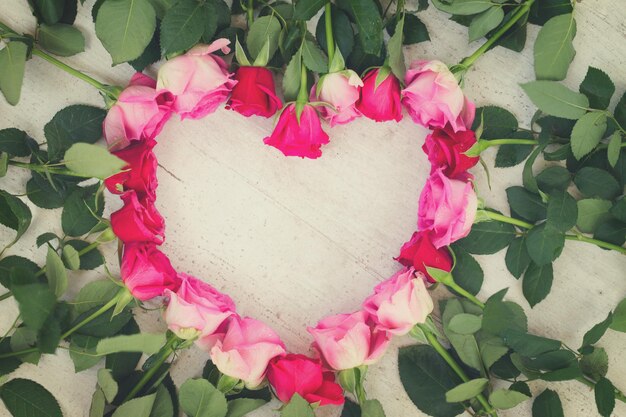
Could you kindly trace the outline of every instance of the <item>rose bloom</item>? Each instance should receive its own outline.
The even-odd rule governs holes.
[[[368,72],[363,81],[363,86],[360,92],[360,98],[356,105],[358,110],[366,117],[379,122],[394,120],[398,122],[402,119],[402,109],[400,97],[400,91],[401,89],[399,80],[391,73],[376,87],[376,79],[381,69],[377,68]]]
[[[223,38],[215,41],[209,45],[197,45],[183,55],[178,56],[168,61],[159,69],[157,85],[157,89],[166,89],[176,96],[174,110],[183,118],[199,119],[216,110],[221,103],[225,102],[232,88],[237,82],[231,79],[232,75],[228,71],[228,66],[221,57],[211,53],[221,49],[225,54],[231,51],[228,47],[229,41]]]
[[[211,359],[220,372],[231,377],[241,379],[248,388],[256,388],[261,384],[264,378],[269,361],[273,358],[285,353],[284,344],[273,330],[260,321],[248,317],[242,318],[232,315],[225,333],[216,340],[210,351]]]
[[[478,162],[480,158],[466,156],[464,153],[472,147],[476,142],[475,133],[471,130],[455,132],[449,124],[443,129],[438,128],[428,135],[422,148],[427,155],[432,167],[432,171],[441,168],[444,174],[450,178],[462,178],[471,167],[475,166]]]
[[[475,105],[465,97],[455,77],[444,63],[435,60],[431,61],[416,61],[411,64],[411,68],[406,73],[405,82],[406,86],[402,93],[402,101],[413,120],[417,123],[427,127],[437,127],[442,128],[449,124],[455,132],[470,129],[475,113]]]
[[[419,199],[418,230],[429,230],[433,245],[438,248],[448,245],[468,235],[476,216],[478,201],[471,182],[451,179],[445,176],[440,168],[430,175],[422,192]]]
[[[389,343],[391,337],[389,333],[375,329],[366,312],[360,311],[350,314],[340,314],[328,317],[320,321],[315,328],[310,327],[306,330],[314,337],[315,346],[331,369],[343,370],[374,363],[383,355]]]
[[[182,273],[178,275],[181,280],[180,288],[176,291],[165,290],[165,296],[169,298],[168,304],[164,314],[164,317],[169,329],[182,339],[186,339],[198,336],[196,343],[201,347],[209,348],[212,343],[210,338],[225,320],[235,313],[235,305],[230,297],[217,291],[214,287],[194,277]]]
[[[106,179],[104,182],[107,188],[111,193],[120,194],[126,191],[133,190],[139,195],[146,196],[152,200],[156,198],[155,194],[158,183],[156,174],[158,162],[152,150],[156,144],[156,141],[150,139],[142,141],[138,141],[123,149],[112,153],[127,163],[125,170]]]
[[[446,247],[442,247],[438,249],[432,243],[429,231],[414,232],[411,238],[408,242],[404,243],[400,251],[400,255],[395,259],[405,266],[411,267],[425,275],[429,282],[433,283],[436,282],[427,272],[426,266],[447,271],[451,271],[453,264],[452,256]]]
[[[164,220],[160,214],[156,209],[153,201],[146,197],[138,196],[135,191],[129,191],[121,196],[124,206],[119,210],[111,214],[110,220],[112,229],[116,236],[124,243],[133,242],[149,242],[160,244],[164,242],[164,229],[165,225]]]
[[[254,115],[265,117],[269,117],[275,114],[277,110],[282,107],[282,101],[276,96],[273,74],[269,69],[263,67],[247,66],[242,66],[237,69],[234,78],[238,83],[233,87],[231,96],[227,107],[247,117]]]
[[[284,356],[275,357],[270,361],[267,372],[267,378],[273,389],[278,399],[287,404],[296,393],[312,404],[327,405],[340,405],[344,403],[343,389],[335,380],[334,372],[324,369],[320,361],[300,354],[288,354]]]
[[[433,302],[424,283],[426,277],[421,273],[415,274],[414,268],[407,268],[400,271],[393,276],[376,287],[373,294],[366,299],[363,304],[364,309],[376,324],[377,329],[396,335],[406,335],[417,323],[424,323],[427,317],[433,311]]]
[[[296,105],[292,103],[288,105],[282,112],[272,134],[264,139],[264,143],[278,149],[286,156],[297,156],[315,159],[322,155],[321,146],[329,142],[329,138],[322,128],[316,109],[311,104],[306,104],[303,109],[299,123],[296,114]]]
[[[124,246],[121,267],[121,277],[125,285],[131,292],[134,297],[142,301],[163,295],[166,290],[175,291],[179,288],[181,282],[166,255],[157,249],[156,245],[151,243],[131,243]]]
[[[331,127],[340,124],[346,124],[361,115],[356,105],[360,95],[360,89],[363,85],[363,82],[357,74],[351,70],[346,70],[338,72],[330,73],[322,76],[311,90],[310,101],[321,101],[332,105],[334,108],[327,106],[320,106],[320,112],[321,116],[330,122]]]

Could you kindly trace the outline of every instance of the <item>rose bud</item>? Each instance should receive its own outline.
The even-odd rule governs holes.
[[[111,214],[111,226],[113,231],[123,243],[134,242],[150,242],[158,244],[162,244],[164,240],[164,220],[156,209],[153,201],[146,197],[139,197],[135,191],[129,191],[121,196],[124,206],[119,210]]]
[[[182,339],[197,338],[196,343],[207,350],[212,344],[210,338],[218,329],[223,322],[235,313],[235,305],[231,298],[221,293],[210,285],[194,277],[182,273],[178,275],[181,280],[180,288],[176,291],[165,290],[165,296],[169,298],[164,317],[169,329]]]
[[[402,102],[405,106],[409,114],[415,122],[425,127],[442,128],[449,124],[454,131],[469,130],[474,119],[475,107],[473,103],[465,97],[455,77],[445,64],[436,60],[431,61],[414,61],[406,74],[405,81],[406,86],[402,93]]]
[[[156,81],[141,73],[136,73],[131,79],[130,83],[120,94],[117,101],[108,112],[103,124],[103,134],[111,150],[123,149],[133,141],[154,139],[161,131],[166,121],[171,117],[173,110],[174,97],[170,92],[162,90],[156,91]]]
[[[143,301],[159,296],[163,295],[166,290],[175,291],[179,288],[181,281],[166,255],[157,249],[156,245],[151,243],[131,243],[124,246],[121,267],[121,277],[125,285],[131,292],[134,297]]]
[[[104,182],[107,188],[111,193],[120,194],[126,191],[133,190],[140,196],[145,196],[154,201],[156,197],[155,193],[158,183],[156,174],[158,162],[152,150],[157,142],[153,140],[149,139],[144,141],[138,141],[123,149],[113,152],[113,154],[127,163],[125,170],[106,179]]]
[[[282,112],[272,134],[264,139],[264,143],[274,147],[281,151],[285,156],[297,156],[315,159],[321,156],[321,145],[329,143],[329,138],[322,128],[317,112],[313,106],[309,104],[304,105],[299,121],[296,112],[296,104],[288,104]]]
[[[360,94],[360,88],[364,85],[359,76],[353,70],[345,70],[343,71],[330,73],[322,76],[311,90],[310,101],[321,101],[330,104],[333,108],[326,106],[320,106],[320,113],[323,118],[329,121],[331,127],[340,124],[345,124],[362,115],[356,107]]]
[[[310,327],[306,330],[314,337],[315,347],[320,353],[328,365],[334,370],[344,370],[374,363],[380,358],[387,348],[391,337],[389,333],[377,330],[369,320],[368,314],[362,310],[351,314],[340,314],[328,317],[320,321],[315,328]]]
[[[215,41],[209,45],[197,45],[183,55],[178,56],[168,61],[159,69],[158,76],[157,88],[169,90],[176,98],[174,109],[183,119],[187,118],[198,119],[203,117],[216,110],[221,103],[225,102],[231,90],[237,81],[231,79],[232,74],[228,72],[228,66],[222,58],[211,53],[220,50],[227,54],[230,50],[228,47],[229,41],[223,38]]]
[[[320,361],[300,354],[288,354],[284,356],[275,357],[270,361],[267,372],[267,378],[275,393],[277,398],[284,403],[289,403],[294,394],[298,394],[311,404],[328,405],[340,405],[344,403],[343,390],[339,384],[335,382],[335,376],[332,371],[324,369]]]
[[[233,315],[224,334],[216,340],[210,351],[212,361],[221,373],[244,381],[246,387],[252,389],[258,387],[263,381],[269,361],[275,357],[285,353],[284,344],[273,330],[260,321],[248,317],[242,318]]]
[[[398,122],[402,119],[402,109],[400,97],[400,91],[401,89],[399,81],[390,71],[381,83],[377,85],[376,84],[381,68],[377,68],[368,72],[363,81],[363,86],[360,92],[360,98],[356,105],[358,110],[367,118],[380,122],[394,120]]]
[[[464,153],[472,147],[476,142],[476,138],[474,132],[470,130],[455,132],[449,124],[443,129],[435,129],[432,133],[428,135],[422,148],[427,155],[432,168],[431,172],[441,168],[444,174],[450,178],[463,178],[468,170],[479,162],[479,158],[466,156]]]
[[[275,92],[275,85],[272,72],[268,69],[264,67],[250,66],[242,66],[237,69],[234,77],[237,83],[233,88],[227,107],[247,117],[254,115],[265,117],[269,117],[275,114],[282,106],[281,100],[277,96]]]
[[[400,271],[393,276],[376,287],[373,294],[364,301],[363,307],[375,323],[378,330],[385,331],[395,335],[406,335],[417,323],[424,323],[427,317],[433,311],[433,302],[424,283],[426,277],[418,272],[416,277],[414,268],[408,268]]]
[[[436,268],[445,271],[451,271],[453,264],[452,256],[446,247],[436,249],[431,240],[429,231],[420,231],[414,232],[411,238],[408,242],[404,243],[400,251],[400,255],[395,259],[405,266],[411,267],[425,275],[429,282],[433,283],[436,282],[428,273],[426,267]]]
[[[419,199],[418,224],[418,230],[430,231],[430,237],[435,248],[446,246],[468,235],[476,216],[478,200],[471,182],[451,179],[445,176],[440,168],[429,176]]]

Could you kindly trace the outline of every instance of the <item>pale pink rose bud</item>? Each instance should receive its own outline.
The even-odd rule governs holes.
[[[357,74],[351,70],[345,70],[338,72],[330,73],[321,77],[312,89],[310,97],[310,102],[321,101],[332,105],[334,108],[327,106],[319,106],[319,110],[322,117],[330,122],[331,127],[340,124],[345,124],[362,115],[356,105],[360,97],[360,90],[364,83]]]

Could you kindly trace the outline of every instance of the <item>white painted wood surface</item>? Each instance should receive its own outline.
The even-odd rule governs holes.
[[[222,109],[201,121],[171,121],[158,139],[157,155],[164,168],[159,170],[158,206],[167,221],[165,249],[177,269],[200,277],[233,296],[241,313],[262,319],[278,331],[291,351],[307,352],[311,340],[304,328],[326,315],[355,310],[378,282],[391,275],[399,266],[392,258],[415,228],[418,195],[430,167],[420,147],[427,132],[406,118],[400,123],[377,124],[365,119],[329,131],[331,143],[323,149],[323,157],[315,161],[286,158],[261,141],[272,129],[272,120],[245,118],[236,113]],[[522,297],[520,284],[506,271],[503,253],[478,258],[487,276],[480,297],[485,298],[503,287],[510,287],[509,298],[526,307],[532,332],[559,339],[576,348],[586,330],[599,321],[626,295],[625,257],[570,240],[556,264],[554,286],[549,298],[531,310]],[[591,64],[611,74],[620,96],[626,88],[626,10],[622,0],[587,0],[577,5],[578,36],[575,40],[577,54],[565,84],[576,89]],[[18,127],[43,142],[43,127],[59,109],[74,103],[103,104],[95,90],[35,57],[27,66],[22,101],[15,109],[0,101],[0,128]],[[517,84],[533,79],[532,47],[538,28],[530,25],[527,46],[521,55],[498,47],[481,58],[467,78],[465,90],[479,105],[495,104],[510,109],[526,127],[535,109]],[[38,367],[25,364],[13,375],[35,379],[57,396],[66,417],[86,417],[96,379],[94,369],[75,374],[67,352],[60,349],[57,356],[44,355]],[[431,7],[422,15],[433,41],[408,48],[407,59],[436,58],[449,63],[457,62],[476,48],[479,42],[468,45],[466,28],[448,20],[446,15]],[[372,366],[366,386],[370,396],[380,399],[389,417],[422,416],[403,391],[397,372],[396,348],[411,343],[407,337],[396,340],[380,364]],[[65,61],[107,83],[125,85],[133,71],[126,65],[111,68],[111,60],[95,36],[90,14],[92,0],[79,10],[77,24],[87,37],[87,51]],[[492,173],[492,189],[488,188],[485,173],[479,168],[474,169],[480,194],[490,206],[507,212],[504,188],[521,184],[521,168],[493,169],[493,151],[485,157]],[[43,231],[60,231],[60,212],[34,208],[33,226],[10,252],[44,261],[45,251],[35,247],[35,237]],[[592,391],[576,382],[550,384],[561,394],[566,416],[597,416]],[[622,389],[626,389],[626,335],[609,331],[600,344],[610,355],[609,377]],[[0,19],[18,30],[32,31],[35,22],[24,0],[1,0]],[[200,373],[207,355],[195,348],[181,355],[172,368],[177,384]],[[13,299],[0,302],[0,333],[4,333],[18,313]],[[0,188],[21,193],[27,177],[12,170],[10,176],[0,179]],[[102,271],[72,273],[71,297],[88,280],[104,277]],[[158,312],[137,312],[143,329],[164,329]],[[506,417],[530,416],[530,402],[499,415]],[[250,415],[257,417],[275,416],[276,402]],[[626,405],[618,402],[613,416],[626,417]],[[113,248],[108,249],[108,265],[117,269]],[[320,415],[337,417],[339,409],[329,408]],[[0,246],[9,241],[10,234],[1,229]],[[107,198],[110,209],[118,206],[117,198]],[[533,383],[533,391],[538,394],[545,384]],[[447,296],[446,290],[437,289],[435,297]],[[9,415],[0,407],[0,417]]]

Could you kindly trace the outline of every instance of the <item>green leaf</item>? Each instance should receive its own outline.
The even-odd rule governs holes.
[[[506,355],[509,350],[500,337],[494,336],[481,332],[477,334],[480,353],[486,370],[488,370],[505,355]]]
[[[464,335],[473,334],[480,330],[481,326],[481,318],[475,315],[466,313],[462,313],[454,316],[451,319],[448,326],[454,332],[458,334]]]
[[[620,126],[625,127],[626,125],[626,93],[624,93],[621,98],[619,102],[617,104],[614,111],[614,115],[616,120]]]
[[[99,222],[98,216],[102,216],[104,205],[103,193],[98,192],[98,184],[85,187],[78,187],[67,199],[63,208],[62,215],[62,227],[64,232],[69,236],[81,236],[91,231]]]
[[[492,30],[496,28],[504,20],[504,12],[502,6],[498,5],[494,5],[494,6],[475,16],[472,20],[469,26],[469,41],[472,42],[477,40],[483,37]]]
[[[475,223],[472,227],[470,234],[465,238],[458,241],[457,245],[461,247],[468,252],[474,254],[493,254],[508,246],[515,237],[515,229],[512,225],[495,221]]]
[[[545,298],[549,293],[551,289],[553,280],[553,268],[551,263],[541,266],[540,266],[533,262],[531,262],[524,275],[522,288],[524,296],[529,303],[531,307],[533,307]]]
[[[457,299],[452,298],[446,301],[443,310],[442,319],[443,329],[446,336],[462,361],[469,366],[477,370],[481,370],[482,366],[481,357],[476,339],[472,334],[460,334],[453,331],[450,327],[453,318],[463,313],[472,312],[466,306]]]
[[[33,277],[41,269],[37,264],[26,258],[14,255],[10,255],[0,259],[0,284],[8,288],[17,283],[15,282],[11,283],[11,269],[18,267],[24,270],[19,274],[23,274],[26,280],[19,283],[31,283],[35,281]]]
[[[33,141],[24,131],[14,128],[0,129],[0,151],[8,154],[12,156],[23,157],[27,157],[31,155],[31,144]]]
[[[37,18],[38,22],[44,22],[50,24],[54,24],[61,20],[63,16],[65,5],[65,0],[31,0],[29,3],[33,9],[33,13]]]
[[[621,222],[614,219],[609,219],[598,226],[595,232],[593,237],[596,239],[602,240],[616,245],[621,246],[626,242],[626,223]]]
[[[179,0],[167,11],[161,23],[160,30],[161,53],[165,56],[173,55],[189,49],[199,41],[205,30],[205,15],[204,4],[195,0]]]
[[[302,59],[301,52],[299,49],[294,55],[287,66],[285,72],[282,83],[285,101],[295,100],[298,94],[300,88]]]
[[[548,202],[547,217],[547,223],[558,230],[566,232],[575,226],[578,216],[577,201],[567,192],[556,192],[551,194]]]
[[[148,0],[105,0],[98,12],[96,20],[96,34],[112,57],[113,65],[133,60],[139,57],[150,42],[156,27],[156,17],[154,9]]]
[[[560,399],[557,393],[546,388],[540,395],[536,397],[532,407],[532,417],[564,417],[563,411]]]
[[[149,417],[153,405],[155,401],[156,394],[149,395],[133,399],[124,403],[118,408],[115,411],[111,417]]]
[[[59,297],[64,294],[68,286],[68,278],[64,263],[56,251],[52,247],[48,247],[46,259],[46,274],[50,288],[58,298]]]
[[[341,53],[345,57],[349,56],[354,47],[355,41],[352,25],[346,13],[339,9],[333,4],[331,2],[332,29],[335,42]],[[327,49],[325,27],[325,12],[319,19],[316,27],[315,36],[319,45],[327,55]]]
[[[516,330],[520,332],[527,332],[527,318],[522,308],[517,304],[513,302],[497,300],[492,297],[487,302],[484,309],[482,326],[483,330],[492,334],[500,336],[507,330]]]
[[[45,125],[44,131],[47,142],[47,148],[48,156],[50,161],[56,161],[60,160],[68,149],[74,144],[79,142],[94,143],[102,137],[102,127],[106,112],[104,109],[96,107],[84,105],[71,105],[57,112],[50,122]]]
[[[150,417],[174,417],[178,416],[178,410],[174,410],[174,402],[171,394],[166,385],[163,383],[158,386],[156,393],[155,401],[150,414]]]
[[[626,298],[620,302],[616,308],[613,313],[613,319],[610,328],[615,331],[626,332]]]
[[[532,4],[529,16],[529,22],[538,25],[542,25],[555,16],[571,13],[573,10],[571,0],[541,0]]]
[[[481,135],[481,139],[488,139],[507,138],[518,129],[518,123],[516,117],[509,111],[503,108],[495,106],[484,106],[476,109],[476,115],[473,124],[472,129],[477,130],[481,122],[483,123],[483,131]]]
[[[383,41],[383,25],[379,10],[376,4],[373,0],[338,0],[336,4],[347,13],[356,24],[358,31],[358,36],[363,50],[366,54],[379,55]]]
[[[140,334],[115,336],[110,338],[103,339],[97,344],[96,353],[99,355],[106,355],[118,352],[142,352],[148,354],[156,354],[165,343],[165,335],[161,333],[149,334],[151,333],[142,333]]]
[[[520,392],[512,390],[503,389],[499,389],[492,392],[489,397],[489,402],[497,409],[508,409],[513,408],[530,398],[530,396]]]
[[[622,222],[626,222],[626,197],[622,197],[616,201],[610,209],[610,212],[614,217]]]
[[[84,313],[96,307],[103,305],[113,298],[120,288],[116,283],[108,279],[103,279],[90,282],[82,287],[73,302],[73,308],[76,316]]]
[[[64,162],[67,167],[72,171],[80,175],[102,179],[105,179],[115,174],[126,166],[126,162],[111,153],[105,148],[95,145],[83,143],[76,143],[65,153]]]
[[[84,51],[85,47],[85,40],[80,30],[73,26],[66,24],[59,23],[51,25],[41,24],[39,31],[39,44],[46,50],[56,55],[63,56],[71,56]]]
[[[533,166],[536,159],[541,152],[545,149],[545,145],[541,145],[536,147],[528,158],[524,166],[522,176],[523,180],[523,184],[525,188],[534,193],[538,193],[539,191],[537,181],[533,173]]]
[[[8,382],[0,387],[0,397],[11,414],[16,417],[27,417],[31,416],[42,417],[64,417],[57,401],[48,390],[39,384],[33,381],[26,379],[17,378]]]
[[[492,6],[494,2],[487,0],[457,0],[453,1],[443,0],[432,0],[435,7],[442,11],[455,15],[473,15],[484,11]]]
[[[453,245],[456,260],[454,266],[453,274],[455,283],[475,296],[480,291],[484,278],[484,273],[478,262],[468,253],[460,247]]]
[[[596,405],[599,413],[602,417],[610,417],[615,407],[615,388],[611,382],[611,381],[603,377],[596,382],[594,389],[594,393]]]
[[[366,400],[361,404],[362,413],[362,417],[385,417],[385,414],[382,405],[378,400],[374,399]]]
[[[561,255],[565,242],[565,238],[564,233],[560,231],[548,224],[544,223],[532,228],[528,233],[526,239],[526,245],[529,256],[537,266],[544,266],[549,264]]]
[[[202,379],[188,379],[180,388],[179,395],[181,408],[187,415],[197,417],[224,417],[227,412],[227,404],[225,396],[206,380]]]
[[[576,22],[572,14],[558,15],[546,22],[539,32],[534,47],[534,59],[535,75],[538,80],[562,80],[566,77],[570,63],[571,63],[576,53],[572,42],[576,34]]]
[[[96,268],[104,264],[104,258],[102,254],[98,248],[95,248],[79,256],[79,269],[84,270],[91,270]],[[70,240],[66,242],[66,246],[70,246],[74,248],[78,252],[79,252],[85,249],[90,245],[87,241],[77,240]]]
[[[16,105],[20,99],[28,48],[26,44],[18,41],[14,41],[8,43],[0,52],[0,90],[9,104]]]
[[[47,319],[53,311],[56,303],[56,298],[53,292],[49,289],[47,284],[39,283],[34,284],[27,284],[13,285],[11,289],[15,299],[18,303],[21,316],[25,324],[34,330],[38,330],[42,328]],[[12,280],[14,275],[12,271]]]
[[[589,67],[585,78],[580,86],[579,91],[587,96],[592,108],[604,110],[609,106],[612,97],[615,91],[615,86],[609,76],[601,70],[593,67]]]
[[[10,351],[18,351],[31,348],[36,347],[37,343],[37,332],[27,327],[20,327],[15,330],[10,339]],[[37,351],[27,355],[19,355],[19,361],[30,363],[37,365],[41,357],[41,352]]]
[[[65,245],[62,250],[62,256],[63,262],[66,267],[71,270],[78,270],[80,267],[80,257],[78,251],[74,247],[70,245]]]
[[[519,279],[530,264],[531,260],[526,248],[525,236],[520,238],[515,238],[508,247],[505,258],[505,262],[508,270],[515,278]]]
[[[522,360],[527,367],[534,370],[540,370],[555,371],[567,368],[576,367],[577,358],[571,351],[564,349],[560,349],[542,353],[535,357],[534,359],[522,358]]]
[[[104,394],[101,389],[97,388],[92,396],[92,400],[90,406],[89,413],[89,417],[103,417],[105,412],[106,402],[106,398],[105,400]]]
[[[404,36],[403,45],[411,45],[431,40],[426,25],[416,16],[414,14],[406,13],[405,15]]]
[[[321,73],[328,73],[328,60],[314,41],[308,39],[304,41],[302,48],[302,56],[304,64],[307,68],[314,72]]]
[[[590,330],[585,333],[581,347],[592,345],[599,341],[608,329],[612,322],[614,313],[610,312],[605,320],[593,326]]]
[[[86,336],[78,334],[74,334],[71,338],[70,345],[70,357],[74,365],[75,372],[80,372],[96,365],[102,360],[102,357],[96,355],[95,349],[100,339],[90,336]]]
[[[8,358],[0,359],[0,380],[3,380],[5,375],[7,375],[19,368],[22,363],[18,358],[14,357],[10,357]],[[3,354],[12,352],[13,350],[10,345],[10,340],[6,338],[0,342],[0,353]]]
[[[348,398],[346,398],[345,401],[342,411],[341,416],[339,417],[361,417],[361,409],[359,405]]]
[[[585,95],[577,93],[554,81],[535,81],[520,85],[535,105],[543,112],[550,115],[567,119],[572,119],[576,120],[585,115],[589,106],[589,101]]]
[[[571,141],[571,147],[573,155],[579,160],[584,156],[591,152],[600,142],[607,128],[607,118],[605,114],[600,112],[589,112],[580,118],[576,123],[572,132]]]
[[[9,245],[11,245],[19,240],[30,226],[32,218],[32,214],[27,205],[18,198],[0,189],[0,224],[10,228],[16,231],[16,236]]]
[[[512,349],[519,354],[526,357],[535,357],[548,352],[557,351],[562,346],[560,341],[530,334],[519,330],[510,329],[504,331],[502,335],[504,342]]]
[[[536,179],[539,189],[546,193],[552,193],[556,191],[563,191],[567,189],[571,181],[571,176],[568,170],[561,166],[552,166],[545,169],[537,175]]]
[[[547,216],[547,210],[546,205],[542,200],[540,195],[529,191],[523,187],[517,186],[506,188],[507,199],[513,213],[518,216],[532,223],[535,223],[546,218]]]
[[[499,145],[495,161],[495,168],[501,168],[512,167],[519,164],[528,158],[534,147],[526,145],[510,145]],[[514,134],[510,136],[514,138],[521,135]]]
[[[620,187],[618,182],[611,174],[604,170],[593,167],[584,167],[574,175],[574,182],[582,194],[588,197],[597,197],[608,200],[611,200],[620,194]]]
[[[281,30],[281,25],[279,21],[276,17],[270,15],[257,18],[251,26],[247,36],[246,42],[248,50],[252,59],[256,59],[263,48],[268,39],[270,47],[269,52],[269,57],[273,56],[278,46],[278,41]]]
[[[326,4],[326,0],[303,0],[296,2],[294,14],[293,19],[299,20],[308,21]]]
[[[242,417],[264,405],[268,402],[262,399],[244,398],[238,398],[227,402],[228,409],[226,417]]]
[[[113,402],[118,392],[118,384],[112,376],[111,371],[105,368],[98,369],[97,376],[98,384],[102,390],[106,398],[109,403]]]
[[[451,403],[458,402],[462,402],[468,400],[477,396],[488,386],[489,380],[485,378],[477,378],[461,384],[446,392],[446,401]]]
[[[402,44],[403,44],[403,38],[405,19],[404,13],[402,18],[398,19],[394,33],[390,38],[387,46],[389,61],[389,65],[394,75],[400,80],[404,80],[406,71],[406,67],[405,62]]]
[[[608,356],[604,348],[595,347],[591,353],[584,355],[580,361],[580,367],[583,373],[588,376],[597,381],[602,377],[606,376],[608,371],[609,361]]]
[[[430,345],[417,345],[399,348],[398,362],[400,378],[405,390],[412,401],[421,411],[432,416],[445,417],[454,417],[464,411],[463,405],[456,403],[446,403],[445,396],[447,391],[461,383],[460,379]]]
[[[577,202],[578,215],[577,218],[576,225],[579,230],[584,233],[593,233],[600,222],[610,217],[609,210],[612,205],[611,201],[599,199],[582,199]]]
[[[607,151],[607,155],[608,161],[611,167],[615,167],[619,159],[621,151],[622,140],[622,136],[620,132],[616,130],[611,136],[609,140]]]

